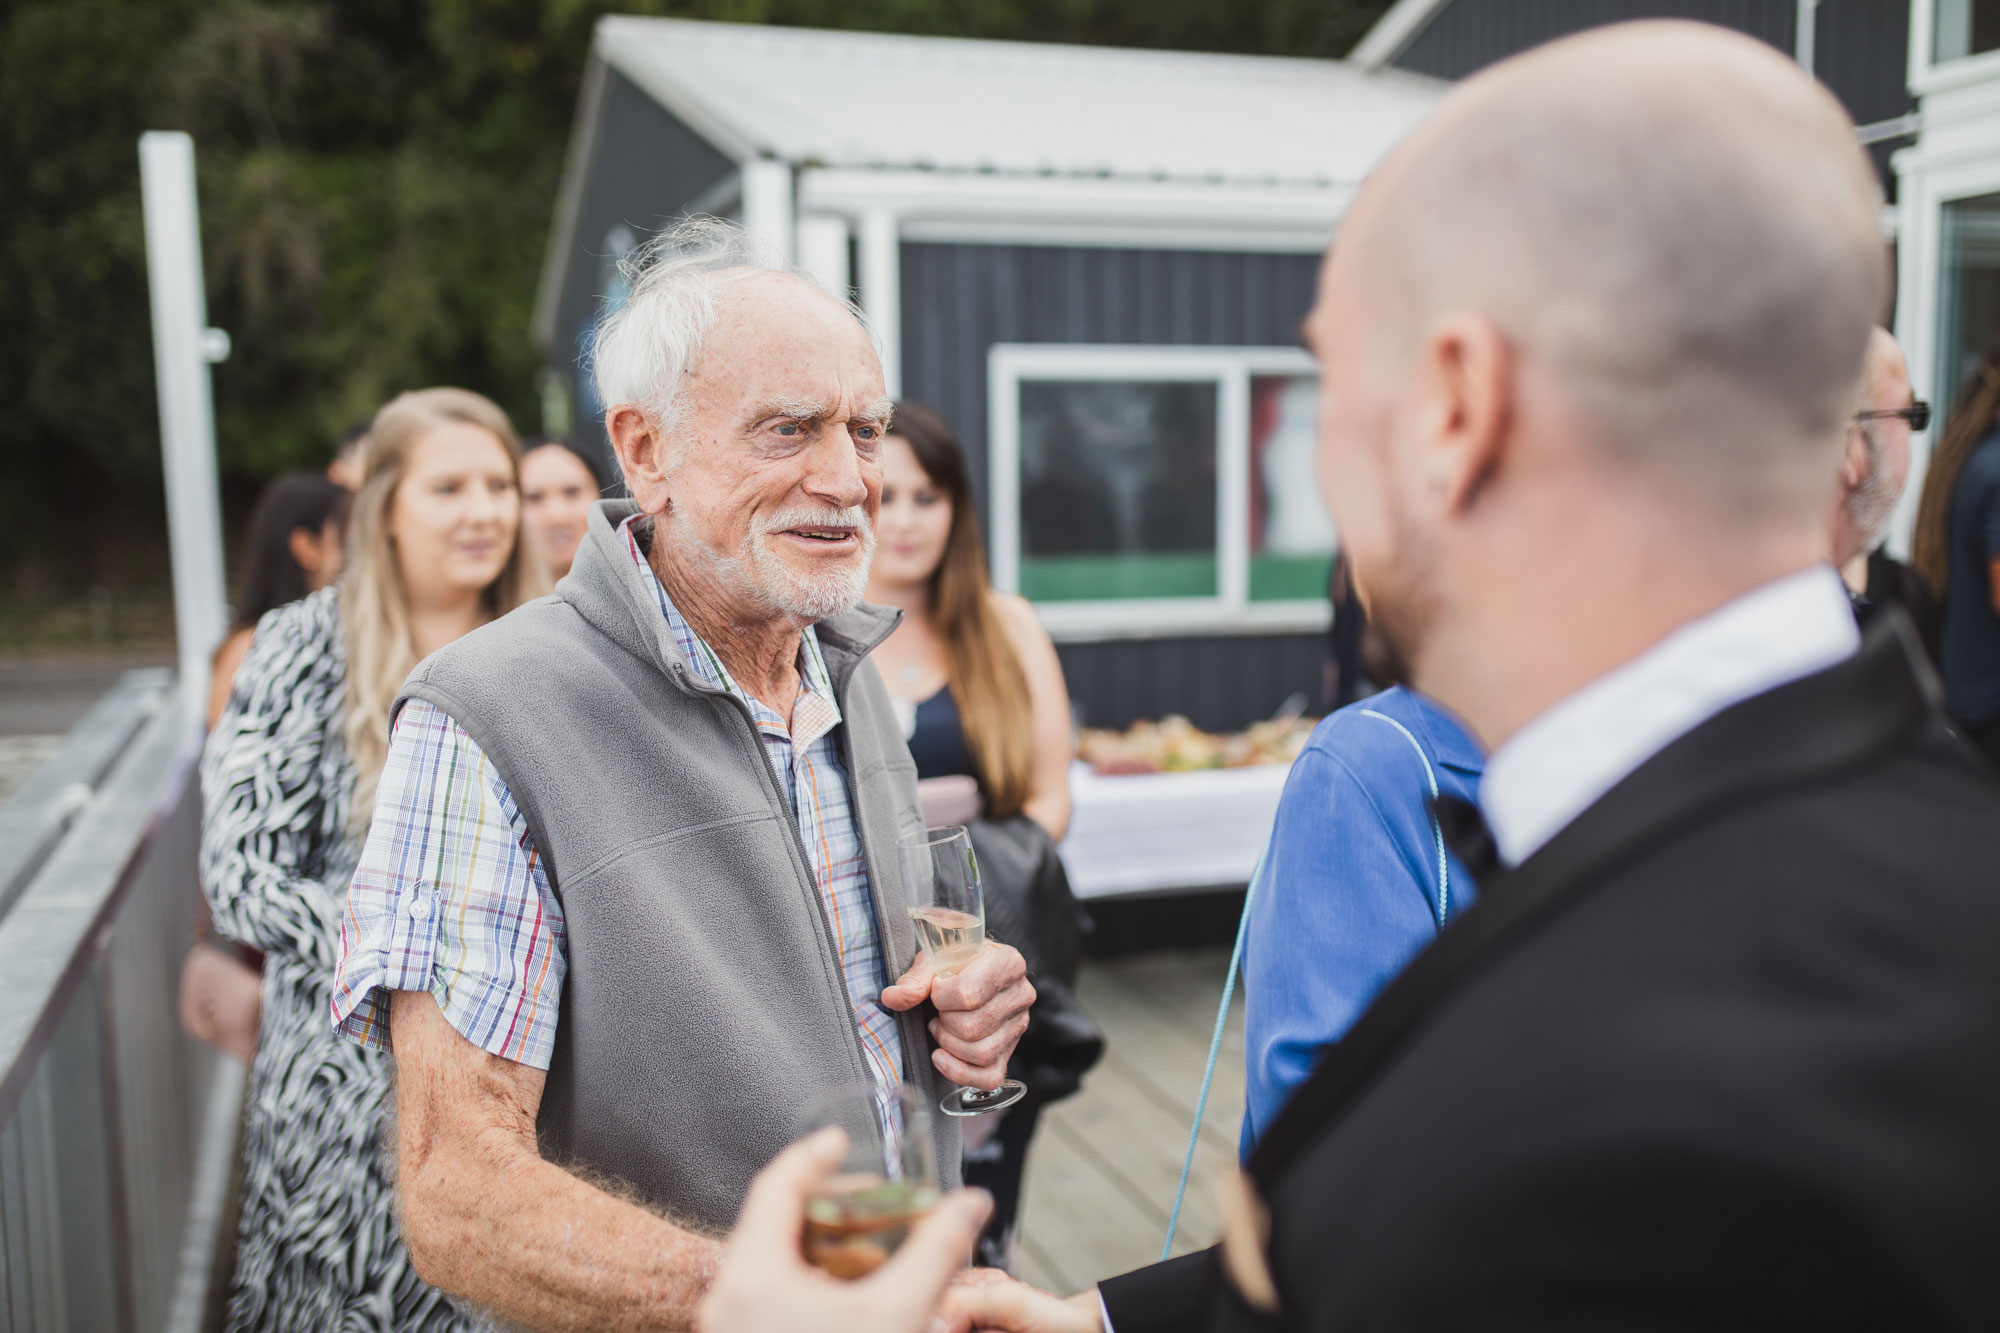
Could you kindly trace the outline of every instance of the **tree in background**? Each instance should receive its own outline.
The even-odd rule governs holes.
[[[456,383],[492,395],[527,429],[538,421],[529,313],[593,22],[608,12],[945,35],[1311,56],[1343,55],[1389,0],[432,0],[15,0],[0,4],[0,450],[0,596],[101,584],[164,585],[164,528],[136,149],[144,129],[187,129],[197,140],[211,322],[232,332],[235,352],[214,374],[219,454],[231,506],[279,469],[322,464],[335,437],[401,388]]]

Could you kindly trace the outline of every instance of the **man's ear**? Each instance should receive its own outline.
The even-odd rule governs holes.
[[[1469,508],[1500,464],[1511,435],[1516,406],[1516,356],[1508,339],[1490,319],[1475,314],[1445,316],[1432,330],[1425,343],[1422,391],[1430,400],[1424,417],[1424,492],[1449,513]]]
[[[1846,489],[1851,491],[1860,485],[1866,477],[1868,469],[1868,454],[1867,441],[1862,435],[1860,425],[1850,424],[1844,457],[1843,479]]]
[[[607,410],[605,418],[606,432],[633,499],[643,513],[657,514],[665,510],[670,497],[667,464],[669,444],[660,432],[655,418],[634,404],[619,404]]]

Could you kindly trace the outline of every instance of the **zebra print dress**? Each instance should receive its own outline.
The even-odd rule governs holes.
[[[264,616],[200,764],[205,810],[200,874],[217,931],[265,952],[261,1027],[246,1111],[241,1218],[227,1320],[229,1330],[468,1330],[477,1327],[415,1274],[402,1243],[380,1144],[391,1079],[387,1057],[334,1034],[329,1023],[331,986],[338,950],[338,919],[360,843],[348,820],[356,773],[341,737],[346,655],[336,589],[329,589]]]

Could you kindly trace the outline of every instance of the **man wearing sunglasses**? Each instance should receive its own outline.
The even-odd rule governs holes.
[[[1911,436],[1929,426],[1930,405],[1914,399],[1903,353],[1892,334],[1878,327],[1871,336],[1865,370],[1856,398],[1857,408],[1848,428],[1840,497],[1831,525],[1831,557],[1850,589],[1858,616],[1864,621],[1885,606],[1900,606],[1915,625],[1933,664],[1937,663],[1940,610],[1934,592],[1915,570],[1888,554],[1880,541],[1907,481],[1911,462]]]

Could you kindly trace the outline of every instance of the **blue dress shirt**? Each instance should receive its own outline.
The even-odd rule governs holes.
[[[1474,802],[1484,761],[1477,744],[1458,721],[1440,706],[1399,686],[1341,709],[1321,722],[1289,774],[1254,894],[1243,963],[1246,998],[1246,1112],[1240,1145],[1245,1156],[1295,1087],[1311,1073],[1321,1049],[1341,1038],[1380,989],[1474,898],[1474,887],[1458,860],[1446,851],[1430,810],[1433,792]]]

